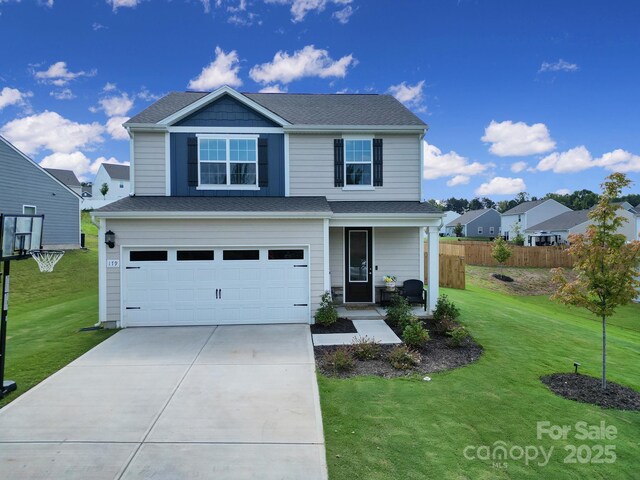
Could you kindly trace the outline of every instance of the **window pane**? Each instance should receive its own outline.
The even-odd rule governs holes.
[[[226,161],[226,140],[222,139],[200,139],[200,160],[219,161]]]
[[[226,172],[226,163],[210,163],[200,163],[200,180],[201,184],[211,184],[218,185],[227,183]]]
[[[362,163],[371,162],[372,156],[372,142],[369,140],[345,140],[345,162],[351,162]]]
[[[255,161],[257,156],[256,153],[256,141],[252,139],[231,139],[229,143],[230,145],[230,161]]]
[[[214,260],[214,250],[177,250],[177,261],[210,261]]]
[[[223,260],[259,260],[259,250],[223,250]]]
[[[304,251],[300,249],[293,250],[268,250],[268,260],[293,260],[304,259]]]
[[[371,164],[348,164],[346,167],[346,185],[371,185]]]
[[[130,261],[167,261],[167,251],[130,251]]]
[[[231,163],[230,166],[230,183],[237,185],[256,185],[256,163]]]
[[[349,282],[366,282],[368,279],[368,232],[364,231],[349,231]]]

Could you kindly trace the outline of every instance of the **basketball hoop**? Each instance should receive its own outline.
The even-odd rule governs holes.
[[[65,252],[60,250],[32,250],[28,253],[30,253],[33,259],[37,262],[40,272],[52,272],[55,265],[61,259]]]

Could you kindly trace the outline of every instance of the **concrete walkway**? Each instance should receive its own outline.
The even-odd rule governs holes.
[[[86,480],[119,479],[298,479],[327,479],[326,460],[311,337],[308,325],[267,325],[257,326],[185,327],[127,329],[118,333],[0,410],[0,470],[2,478]]]

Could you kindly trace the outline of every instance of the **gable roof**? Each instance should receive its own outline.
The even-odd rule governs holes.
[[[129,180],[130,176],[130,167],[126,165],[103,163],[102,165],[107,173],[112,179],[123,180]]]
[[[591,210],[579,210],[577,211],[568,211],[544,221],[526,229],[527,232],[536,231],[560,231],[567,230],[588,221],[588,214]]]
[[[428,126],[401,103],[391,95],[369,94],[299,94],[277,93],[249,93],[241,94],[228,87],[222,87],[223,94],[232,94],[237,99],[256,104],[292,125],[337,126],[411,126],[426,128]],[[217,92],[171,92],[128,120],[124,125],[147,124],[158,124],[181,111],[185,113],[191,105],[194,110],[202,107],[201,103],[210,94],[213,102],[216,98]]]
[[[81,185],[75,174],[72,170],[60,169],[49,168],[45,168],[46,171],[52,175],[61,182],[67,186],[72,187],[80,187]]]
[[[540,205],[545,202],[551,199],[544,199],[540,200],[524,202],[501,214],[504,215],[512,215],[525,213],[530,210]]]
[[[489,208],[491,209],[472,210],[465,213],[447,224],[446,227],[453,227],[460,223],[461,225],[465,225],[478,218],[486,213],[490,211],[494,211],[498,213],[495,209]]]

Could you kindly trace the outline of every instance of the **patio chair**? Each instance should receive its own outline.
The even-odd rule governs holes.
[[[426,312],[426,292],[424,289],[424,284],[421,280],[414,279],[404,281],[403,286],[400,288],[399,293],[402,296],[406,298],[409,303],[418,303],[422,305]]]

